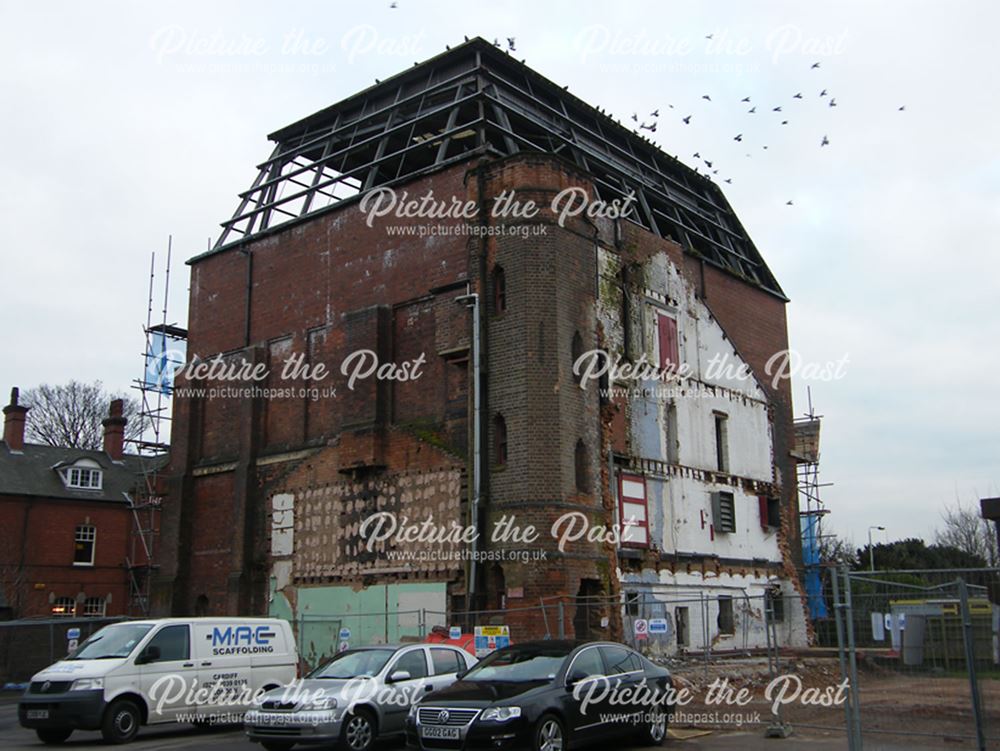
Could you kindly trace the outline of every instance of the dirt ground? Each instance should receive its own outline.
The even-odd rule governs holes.
[[[918,747],[974,748],[974,727],[968,678],[964,675],[927,672],[898,672],[893,665],[878,664],[861,658],[858,667],[862,723],[867,748],[879,742]],[[773,723],[771,704],[764,695],[772,679],[766,658],[742,658],[738,659],[719,659],[708,665],[692,661],[669,665],[679,685],[688,685],[696,698],[680,717],[697,721],[675,724],[679,731],[686,727],[704,727],[729,731],[752,728],[756,718],[758,731]],[[805,706],[797,701],[780,708],[780,719],[791,724],[797,736],[844,737],[846,721],[844,706]],[[830,695],[842,680],[839,663],[835,655],[818,657],[782,657],[777,675],[793,674],[802,680],[802,690],[831,688]],[[995,674],[979,681],[988,748],[1000,748],[1000,683]],[[735,691],[745,687],[753,699],[744,706],[722,703],[705,706],[706,693],[715,681],[725,681]],[[798,687],[798,683],[790,679],[787,696]]]

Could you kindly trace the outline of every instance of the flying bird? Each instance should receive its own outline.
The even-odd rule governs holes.
[[[785,120],[781,122],[781,125],[787,125],[789,121]]]
[[[819,96],[822,97],[828,96],[827,95],[827,91],[828,90],[824,89],[820,92]]]
[[[659,110],[657,109],[650,113],[651,118],[652,117],[655,118],[659,117]]]
[[[396,2],[392,2],[389,7],[392,9],[396,9],[398,6]]]
[[[732,184],[732,180],[731,178],[727,178],[723,181],[726,182],[728,184]]]
[[[811,65],[811,69],[816,69],[820,68],[820,62],[816,62]]]
[[[710,96],[706,94],[707,95],[702,95],[702,97],[701,98],[708,101],[712,101],[711,100]]]
[[[516,51],[515,43],[516,39],[515,37],[507,37],[508,51]]]
[[[829,103],[829,107],[835,107],[837,106],[835,98],[831,98]]]
[[[712,169],[713,165],[713,164],[711,161],[707,160],[703,160],[706,165],[709,169]]]
[[[742,140],[742,132],[734,137],[734,141],[741,142]]]
[[[705,39],[709,40],[713,39],[714,34],[709,34],[705,36]]]
[[[749,96],[742,99],[741,102],[745,103],[749,103],[751,100],[751,98]]]
[[[786,206],[793,206],[793,202],[792,200],[788,200],[786,203]]]
[[[774,107],[772,111],[775,112],[781,112],[782,110],[781,106],[776,106],[778,107]]]
[[[795,99],[803,99],[803,95],[801,93],[797,93],[792,97]]]
[[[632,113],[631,117],[633,121],[638,122],[638,120],[637,113]]]
[[[754,106],[747,112],[750,114],[754,114],[756,111],[756,107]]]
[[[826,135],[824,135],[821,142],[821,147],[825,147],[825,146],[829,145],[830,141]]]
[[[682,119],[685,124],[690,124],[691,119],[692,115],[688,115]]]
[[[695,152],[693,155],[693,158],[701,158],[701,156],[699,152]]]
[[[898,107],[898,111],[903,112],[901,111],[905,111],[906,108],[905,105]]]

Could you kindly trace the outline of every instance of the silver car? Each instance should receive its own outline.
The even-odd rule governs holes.
[[[344,651],[309,674],[302,680],[264,694],[244,718],[246,733],[251,741],[260,742],[267,751],[286,751],[296,744],[340,742],[347,751],[369,751],[377,738],[403,734],[410,706],[428,693],[448,686],[454,682],[458,672],[464,672],[478,661],[465,650],[445,644],[407,644],[374,646]]]

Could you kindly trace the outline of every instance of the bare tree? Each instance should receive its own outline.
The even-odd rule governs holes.
[[[946,508],[941,514],[945,527],[935,533],[936,544],[950,546],[979,557],[990,566],[1000,566],[996,534],[991,522],[981,517],[979,510],[976,506],[964,506],[957,500],[954,506]]]
[[[123,415],[128,421],[125,431],[126,440],[138,438],[142,430],[139,400],[124,394],[114,394],[105,390],[100,380],[88,385],[74,380],[66,384],[54,385],[43,384],[22,393],[22,403],[30,408],[26,424],[26,437],[29,442],[84,449],[99,450],[103,442],[102,420],[107,417],[110,403],[115,398],[123,399]]]
[[[820,535],[819,545],[820,560],[824,563],[843,563],[855,568],[858,560],[853,540],[832,533]]]

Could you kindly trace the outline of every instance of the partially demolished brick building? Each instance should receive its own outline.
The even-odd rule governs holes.
[[[715,649],[763,646],[767,637],[753,613],[764,595],[781,595],[781,642],[804,642],[806,629],[799,596],[800,547],[790,383],[766,376],[766,362],[788,346],[784,293],[716,184],[487,42],[476,38],[270,135],[275,147],[213,249],[191,260],[189,356],[264,367],[268,374],[251,392],[210,388],[219,385],[181,377],[172,432],[171,493],[164,507],[162,557],[154,602],[159,613],[268,613],[299,621],[306,617],[381,612],[364,638],[391,640],[431,625],[458,622],[469,609],[505,609],[514,639],[553,633],[553,616],[529,608],[562,601],[561,630],[569,636],[621,636],[633,616],[657,603],[670,623],[670,649],[712,644]],[[370,518],[478,529],[478,540],[409,541],[399,534],[372,543]],[[563,544],[549,532],[561,518],[560,532],[585,519],[589,534]],[[423,216],[406,202],[430,196],[454,209]],[[528,542],[495,533],[511,522],[542,533]],[[570,198],[584,195],[588,210],[560,217]],[[671,377],[632,377],[646,363]],[[313,372],[281,373],[290,359]],[[511,207],[538,206],[532,217]]]

